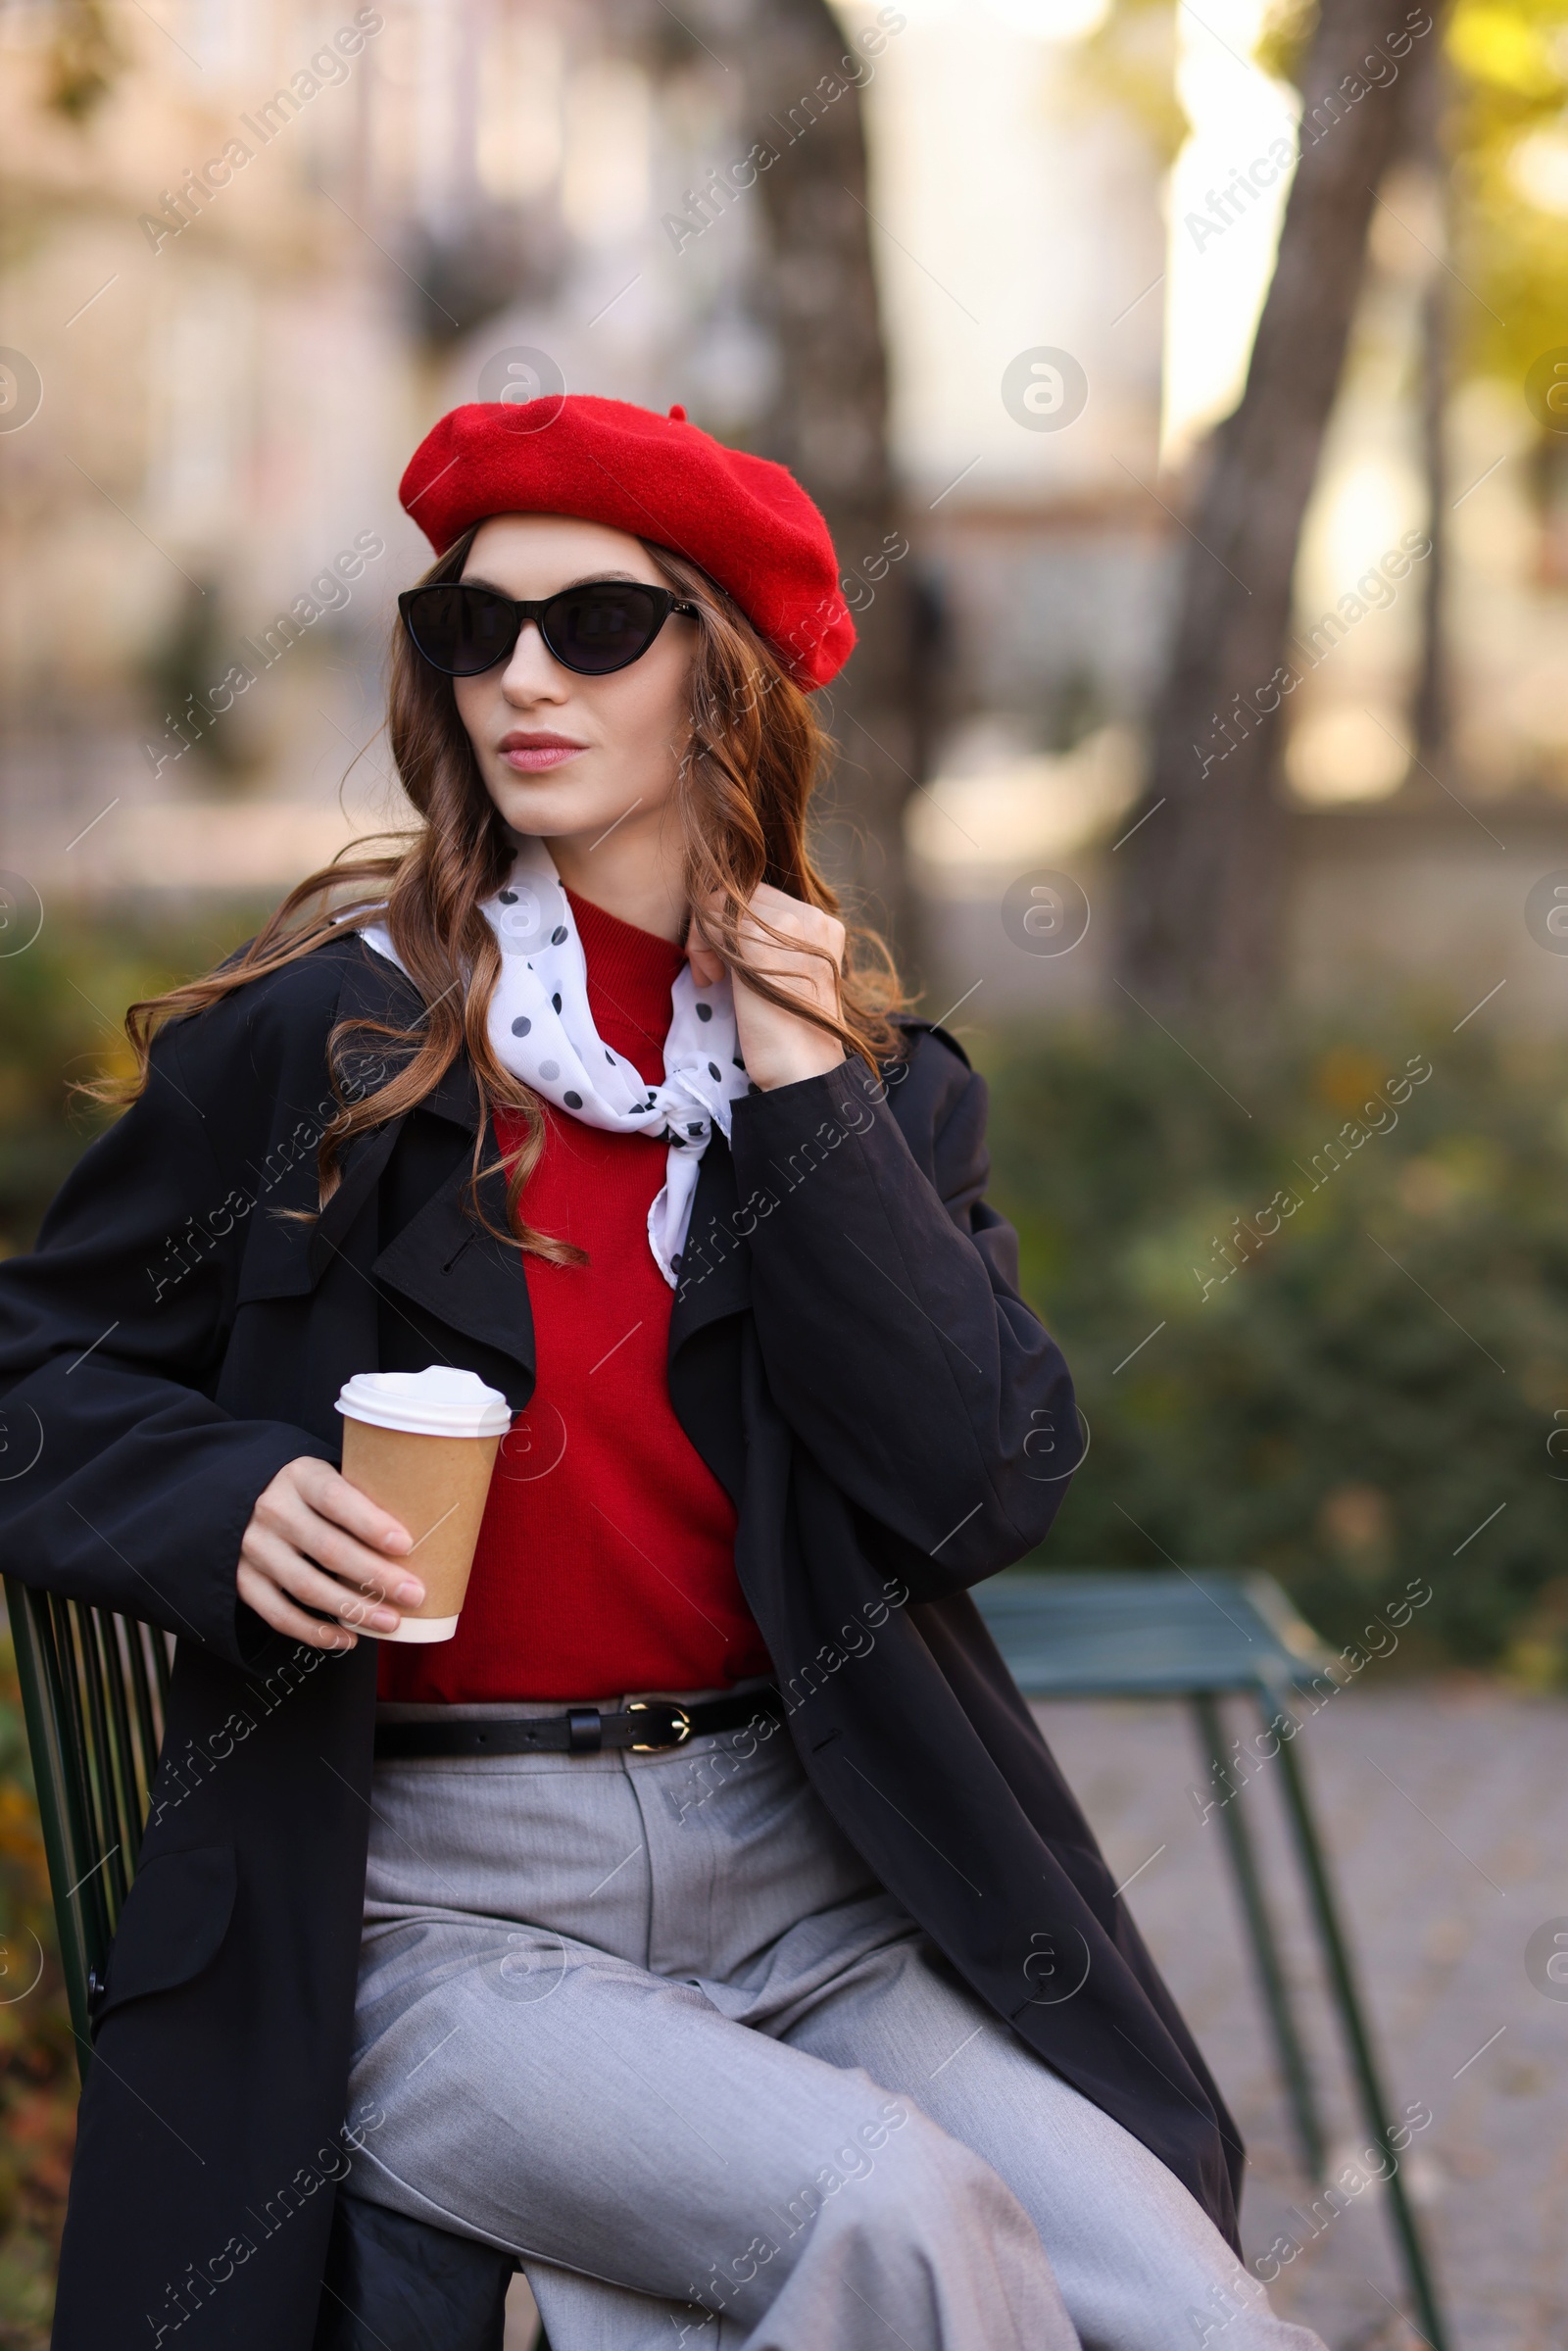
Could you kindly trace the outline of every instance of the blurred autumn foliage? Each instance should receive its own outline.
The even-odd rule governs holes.
[[[74,2137],[77,2079],[69,2011],[55,1950],[53,1916],[9,1637],[0,1647],[0,2351],[46,2351],[53,2301],[54,2276]]]
[[[1454,268],[1477,298],[1456,312],[1459,374],[1489,373],[1510,383],[1523,383],[1540,353],[1563,343],[1568,327],[1562,293],[1568,266],[1568,13],[1561,0],[1457,0],[1447,25],[1446,53],[1452,70],[1449,137],[1454,170],[1453,195]]]

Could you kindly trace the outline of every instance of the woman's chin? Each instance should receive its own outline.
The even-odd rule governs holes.
[[[510,770],[489,782],[490,795],[511,829],[524,835],[548,835],[579,831],[592,824],[598,796],[585,795],[580,781],[569,782],[564,772],[547,772],[534,777],[520,776]],[[616,811],[612,807],[603,822],[612,822]]]
[[[489,783],[490,795],[507,824],[517,834],[553,839],[579,836],[595,841],[639,808],[638,795],[593,789],[591,779],[580,777],[573,761],[570,769],[526,779],[510,773]]]

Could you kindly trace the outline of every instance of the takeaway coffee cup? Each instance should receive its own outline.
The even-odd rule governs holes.
[[[374,1638],[429,1643],[450,1639],[457,1629],[500,1439],[511,1425],[508,1400],[471,1371],[433,1365],[421,1372],[360,1373],[343,1385],[335,1407],[345,1418],[342,1475],[403,1523],[415,1542],[403,1560],[388,1560],[389,1569],[408,1566],[424,1584],[426,1598],[391,1632]]]

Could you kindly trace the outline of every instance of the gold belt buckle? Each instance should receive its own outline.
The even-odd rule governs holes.
[[[663,1739],[646,1742],[632,1741],[632,1752],[652,1752],[682,1744],[691,1737],[693,1728],[690,1716],[685,1709],[669,1701],[630,1701],[625,1711],[630,1714],[666,1710],[671,1717],[671,1736]]]

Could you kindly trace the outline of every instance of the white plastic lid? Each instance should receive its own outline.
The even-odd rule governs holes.
[[[392,1372],[362,1373],[351,1378],[341,1389],[335,1408],[349,1418],[386,1428],[427,1435],[473,1438],[503,1435],[511,1424],[511,1410],[505,1396],[467,1369],[432,1365],[419,1373]]]

